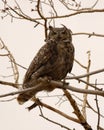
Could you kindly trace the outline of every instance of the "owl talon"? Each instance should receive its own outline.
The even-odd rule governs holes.
[[[50,77],[45,76],[45,77],[42,78],[41,76],[38,80],[39,82],[43,82],[45,84],[49,83],[47,84],[49,84],[52,78]]]
[[[41,105],[41,103],[39,99],[37,98],[35,98],[35,103],[34,103],[30,106],[25,109],[28,109],[30,111],[31,110],[39,105]]]
[[[68,85],[70,84],[64,80],[63,80],[62,84],[63,82],[63,86]]]

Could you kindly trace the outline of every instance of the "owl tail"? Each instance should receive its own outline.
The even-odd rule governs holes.
[[[21,105],[25,103],[25,102],[29,100],[29,96],[25,93],[21,93],[23,94],[19,94],[19,96],[17,98],[18,103]]]
[[[36,94],[38,92],[43,90],[43,86],[37,86],[39,87],[35,88],[36,89],[31,91],[25,92],[24,92],[18,95],[17,100],[20,105],[24,104],[24,103],[30,99],[32,99]]]
[[[17,98],[18,103],[21,105],[23,104],[34,96],[34,93],[32,92],[25,93],[27,92],[19,94],[19,96]]]

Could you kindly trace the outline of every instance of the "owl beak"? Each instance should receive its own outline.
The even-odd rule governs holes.
[[[61,37],[60,38],[60,34],[59,33],[57,37],[58,39],[59,41]]]

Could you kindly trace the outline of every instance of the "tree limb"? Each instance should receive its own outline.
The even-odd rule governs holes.
[[[92,90],[87,90],[78,88],[68,85],[63,85],[63,83],[61,82],[51,80],[48,85],[52,84],[50,85],[54,86],[53,85],[58,87],[55,88],[66,89],[76,92],[81,93],[91,94],[95,95],[104,96],[104,91]],[[34,90],[41,86],[43,86],[44,83],[45,86],[44,81],[43,82],[42,84],[42,82],[33,87],[21,90],[9,93],[1,95],[0,94],[0,98],[8,96],[14,95],[25,92],[32,90]],[[8,83],[10,84],[8,85],[12,85],[15,86],[15,84]],[[42,79],[43,81],[44,79]]]

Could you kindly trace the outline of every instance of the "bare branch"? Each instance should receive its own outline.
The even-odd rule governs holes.
[[[104,35],[103,34],[99,34],[92,32],[93,33],[81,32],[79,33],[73,33],[73,36],[80,35],[87,35],[88,37],[89,38],[93,36],[100,37],[104,37]]]
[[[0,81],[0,84],[4,85],[11,86],[15,88],[19,88],[19,87],[21,84],[14,83],[10,82]]]
[[[97,90],[101,91],[102,89],[101,88],[97,88],[94,84],[89,83],[83,80],[78,78],[79,79],[75,79],[75,80],[79,80],[78,81],[90,86],[91,87],[95,89],[96,87],[96,91]],[[103,83],[103,85],[104,85],[104,84]]]
[[[80,122],[83,127],[87,130],[92,130],[91,126],[89,125],[81,113],[78,107],[76,102],[72,97],[70,93],[66,90],[63,90],[63,91],[71,104],[74,110],[75,115],[76,115]]]
[[[16,11],[16,9],[14,9],[9,5],[7,3],[6,4],[4,0],[2,0],[8,8],[8,9],[12,11],[18,16],[20,17],[18,17],[17,17],[13,15],[9,12],[8,16],[9,14],[10,16],[18,19],[19,18],[19,19],[23,19],[28,20],[34,22],[43,26],[43,24],[39,22],[33,18],[32,18],[23,12],[18,3],[15,1],[17,5],[20,12]],[[8,10],[7,9],[7,11],[8,11]]]
[[[99,130],[100,122],[100,110],[98,102],[98,98],[96,94],[95,96],[95,100],[97,109],[98,116],[97,129],[98,130]],[[96,85],[97,81],[97,79],[95,83]],[[95,90],[96,90],[96,89],[95,88]]]
[[[80,66],[85,69],[87,68],[87,67],[81,64],[78,60],[74,59],[75,62]]]
[[[104,9],[92,9],[90,10],[82,10],[74,12],[74,13],[63,15],[50,17],[46,17],[47,21],[49,19],[58,19],[65,18],[69,17],[74,16],[85,13],[101,13],[102,12],[103,14],[104,10]],[[41,18],[36,18],[36,20],[41,20]]]
[[[9,54],[0,54],[0,56],[9,56]]]
[[[104,130],[104,127],[103,129],[100,125],[99,127],[99,130]]]
[[[63,85],[63,83],[61,82],[59,82],[51,80],[48,85],[52,84],[50,85],[54,86],[53,85],[58,87],[55,88],[66,89],[76,92],[81,93],[91,94],[95,95],[104,96],[104,91],[100,91],[96,90],[97,91],[93,90],[88,90],[82,89],[67,85]],[[32,90],[34,90],[42,86],[44,85],[42,84],[46,85],[44,83],[44,79],[42,79],[42,82],[33,87],[21,90],[9,93],[1,95],[0,94],[0,98],[8,96],[14,95],[25,92]],[[7,82],[4,84],[12,86],[16,86],[18,84],[8,83]],[[2,81],[1,83],[3,84]],[[40,78],[39,80],[41,80]],[[48,81],[47,82],[48,84]]]
[[[86,110],[87,98],[87,94],[83,94],[83,99],[82,112],[85,119],[87,118],[86,115]],[[88,74],[90,70],[91,61],[90,58],[90,51],[86,52],[88,53],[88,64],[86,70]],[[88,75],[86,78],[86,82],[89,83],[90,77]],[[88,90],[88,84],[86,84],[85,89]]]
[[[15,80],[15,83],[18,83],[18,79],[19,79],[19,71],[18,71],[18,68],[17,65],[13,63],[13,62],[15,62],[15,60],[9,49],[7,47],[4,43],[3,40],[0,38],[0,41],[3,46],[3,47],[7,51],[8,55],[7,55],[10,60],[11,63],[11,67],[12,67],[13,73],[14,74],[14,80]],[[12,61],[13,61],[13,62]]]
[[[76,123],[80,123],[78,119],[72,117],[57,109],[49,105],[44,103],[39,100],[36,100],[34,104],[32,105],[36,104],[46,108],[64,117],[69,120],[74,121]],[[33,106],[32,110],[34,108]],[[31,107],[31,106],[30,105],[30,107]]]
[[[14,61],[10,61],[12,62],[18,66],[26,70],[27,70],[27,68],[19,64]]]
[[[0,102],[8,102],[12,101],[16,99],[16,97],[6,100],[0,100]]]
[[[45,38],[47,38],[47,18],[44,17],[40,10],[40,7],[41,1],[39,0],[37,2],[37,11],[39,15],[41,18],[42,19],[44,20],[44,26],[45,34]]]
[[[51,0],[49,0],[50,5],[52,8],[56,16],[58,16],[57,12],[54,6],[54,2]]]
[[[6,1],[2,0],[6,5],[9,9],[11,9],[16,15],[17,13],[17,17],[18,15],[19,17],[24,19],[27,20],[34,22],[37,22],[35,23],[45,26],[43,24],[37,21],[38,20],[45,20],[46,21],[50,19],[56,19],[67,18],[73,16],[74,16],[85,13],[99,13],[104,12],[104,9],[95,9],[89,8],[79,9],[75,11],[74,12],[74,13],[67,14],[63,15],[54,16],[48,17],[44,17],[41,13],[40,15],[41,11],[40,13],[38,12],[41,17],[37,18],[31,18],[31,17],[27,15],[22,12],[21,11],[20,9],[20,11],[21,13],[17,12],[16,10],[11,7],[6,3],[4,2]],[[39,0],[38,0],[37,4],[38,2],[38,4],[39,6],[41,1]],[[14,17],[16,16],[14,16],[13,16],[11,13],[10,16]],[[39,11],[38,9],[37,11]]]
[[[95,3],[90,7],[93,8],[97,5],[97,4],[99,1],[100,0],[96,0]]]
[[[87,76],[89,76],[103,72],[104,72],[104,68],[90,72],[89,73],[77,76],[69,77],[69,76],[65,79],[74,79],[83,78]]]
[[[61,127],[62,128],[64,128],[68,130],[73,130],[69,128],[64,125],[52,120],[48,118],[43,115],[40,115],[41,117],[48,121]]]
[[[94,112],[97,114],[99,113],[90,105],[88,101],[87,102],[88,108],[89,108]],[[104,115],[100,114],[101,117],[104,118]]]

